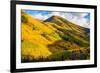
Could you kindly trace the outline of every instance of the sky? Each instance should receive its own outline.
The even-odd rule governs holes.
[[[29,14],[33,17],[41,20],[45,20],[52,16],[59,16],[64,18],[72,22],[84,27],[89,28],[90,26],[90,13],[84,12],[62,12],[48,11],[44,11],[40,10],[42,11],[38,10],[22,10],[25,12]]]

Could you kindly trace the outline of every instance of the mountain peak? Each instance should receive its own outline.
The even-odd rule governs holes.
[[[56,15],[52,16],[44,21],[44,22],[48,22],[53,20],[62,19],[62,17],[58,16],[54,16]]]

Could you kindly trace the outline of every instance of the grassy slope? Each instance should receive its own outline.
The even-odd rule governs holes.
[[[51,60],[49,61],[58,60],[67,60],[74,59],[74,58],[77,59],[81,59],[80,57],[81,55],[80,53],[84,54],[81,56],[87,55],[89,54],[87,50],[89,50],[89,41],[90,40],[86,39],[90,37],[86,36],[88,34],[83,30],[84,28],[74,24],[60,17],[55,17],[57,16],[51,17],[51,19],[44,21],[39,20],[34,18],[27,14],[23,12],[22,13],[21,19],[22,23],[22,26],[21,24],[22,28],[22,62],[29,61],[47,61]],[[90,58],[89,57],[89,56],[84,57],[86,58],[82,57],[82,59]],[[76,54],[79,55],[73,58],[73,56],[74,55]]]

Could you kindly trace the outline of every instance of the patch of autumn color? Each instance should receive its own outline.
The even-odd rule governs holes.
[[[43,45],[35,43],[34,41],[34,43],[26,41],[23,41],[22,44],[22,58],[24,58],[24,56],[30,56],[36,59],[40,58],[41,57],[45,58],[49,56],[50,54],[51,56],[51,53],[48,49],[48,48]]]
[[[27,14],[23,15],[24,16],[27,18],[28,23],[23,23],[23,21],[21,25],[22,31],[22,36],[21,36],[23,41],[22,44],[22,58],[26,58],[24,57],[27,56],[25,57],[30,56],[34,58],[40,58],[41,56],[45,58],[46,57],[52,54],[48,49],[46,46],[47,45],[52,43],[57,40],[53,37],[51,36],[50,35],[53,31],[54,32],[52,29],[49,29],[54,27],[50,26],[45,26],[45,24],[44,24],[38,20],[37,19],[33,19],[30,15],[25,15]],[[42,34],[45,33],[49,34],[49,35],[45,35],[51,40],[46,39],[44,36],[40,35]]]
[[[43,37],[39,34],[35,34],[37,33],[33,34],[35,33],[27,26],[28,25],[22,24],[22,40],[26,40],[30,41],[35,42],[46,45],[47,44],[51,42],[49,41]]]

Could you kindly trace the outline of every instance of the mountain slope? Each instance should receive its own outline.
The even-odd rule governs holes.
[[[88,45],[89,41],[89,35],[88,37],[89,31],[88,33],[89,29],[87,28],[85,28],[72,23],[68,21],[63,18],[56,16],[52,16],[52,17],[44,21],[47,22],[51,22],[49,23],[53,22],[51,23],[56,23],[56,24],[50,24],[60,31],[64,33],[63,34],[68,36],[69,35],[71,37],[76,38],[74,39],[84,42],[82,43],[87,43]],[[58,25],[56,25],[57,23]]]
[[[61,17],[57,16],[53,16],[48,19],[44,21],[37,19],[33,17],[32,17],[26,13],[25,12],[21,12],[21,19],[22,37],[21,44],[22,42],[22,47],[21,51],[22,57],[22,62],[26,62],[47,61],[56,61],[65,60],[82,59],[89,59],[89,49],[90,51],[89,44],[89,29],[87,28],[82,27],[72,23],[65,19]],[[74,56],[76,53],[76,57]]]

